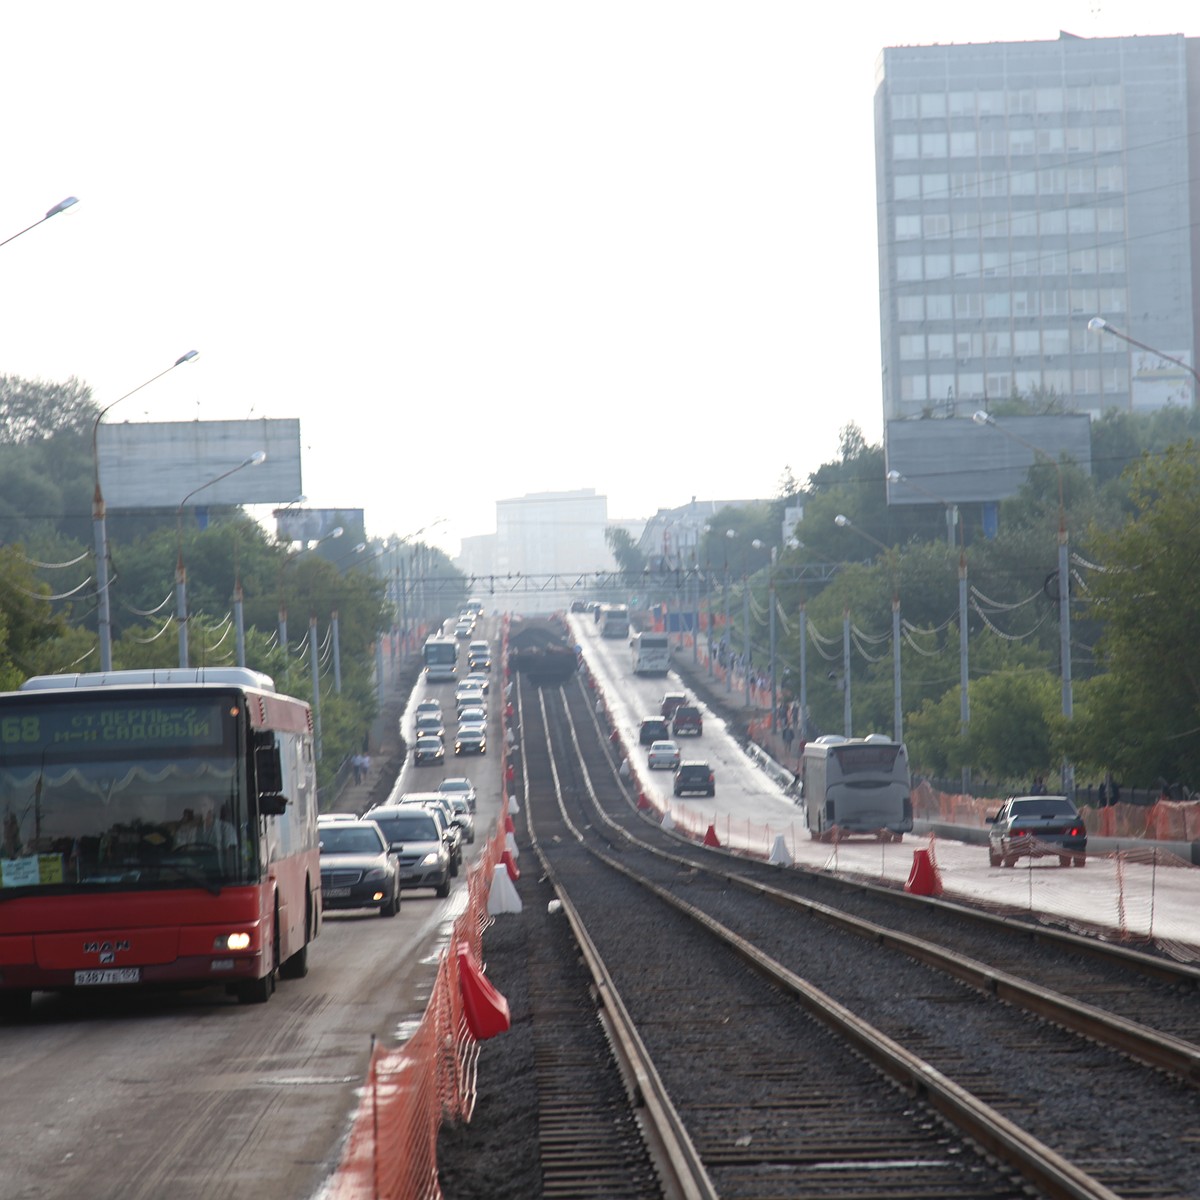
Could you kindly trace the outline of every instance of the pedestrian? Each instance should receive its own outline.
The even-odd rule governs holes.
[[[1030,789],[1030,795],[1043,795],[1047,794],[1047,789],[1042,775],[1038,774],[1034,778],[1033,782]]]
[[[371,766],[371,759],[369,754],[364,751],[360,756],[361,762],[362,778],[364,782],[369,778]]]
[[[362,757],[361,753],[356,753],[352,756],[351,763],[354,784],[359,785],[362,781]]]

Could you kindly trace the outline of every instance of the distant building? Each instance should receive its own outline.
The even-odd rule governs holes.
[[[697,561],[701,553],[707,527],[718,512],[727,507],[744,507],[764,503],[760,500],[698,500],[694,497],[689,503],[675,508],[659,509],[646,523],[637,545],[652,570],[669,570],[706,565]]]
[[[884,421],[962,416],[1016,394],[1034,399],[1041,411],[1143,410],[1195,403],[1195,378],[1187,368],[1088,325],[1097,315],[1131,338],[1189,365],[1196,363],[1199,194],[1192,165],[1200,154],[1200,42],[1180,35],[1085,39],[1062,33],[1057,41],[899,47],[881,52],[875,106]]]

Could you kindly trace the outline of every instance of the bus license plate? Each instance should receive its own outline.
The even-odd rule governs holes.
[[[323,894],[330,898],[345,898],[350,896],[351,892],[351,887],[335,887],[333,888],[327,888],[323,889]]]
[[[74,981],[76,986],[85,986],[134,983],[140,982],[140,968],[115,968],[99,970],[76,970]]]

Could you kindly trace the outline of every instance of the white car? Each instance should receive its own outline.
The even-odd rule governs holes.
[[[648,766],[652,769],[668,769],[674,771],[679,765],[681,757],[679,746],[672,740],[660,740],[652,742],[648,754]]]
[[[458,721],[460,726],[467,724],[487,724],[487,712],[484,707],[477,705],[469,705],[462,708],[458,714]]]
[[[476,809],[477,794],[472,781],[465,777],[450,777],[442,780],[439,784],[437,790],[452,796],[461,796],[466,800],[469,810],[473,813]]]

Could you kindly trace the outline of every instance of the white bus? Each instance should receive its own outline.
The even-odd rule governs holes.
[[[628,636],[630,629],[628,609],[623,605],[604,605],[599,611],[597,619],[601,636],[608,638],[624,637]]]
[[[815,840],[828,841],[847,835],[871,835],[882,841],[901,841],[903,833],[912,830],[912,808],[906,747],[879,733],[862,738],[847,738],[836,735],[821,736],[805,745],[801,763],[802,801],[810,834]]]
[[[637,632],[631,637],[632,659],[632,669],[635,674],[664,675],[668,673],[670,662],[670,648],[668,635],[664,632],[647,632]]]
[[[455,638],[435,634],[426,639],[423,648],[424,674],[428,683],[448,682],[456,679],[457,667],[458,645]]]

